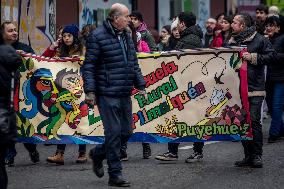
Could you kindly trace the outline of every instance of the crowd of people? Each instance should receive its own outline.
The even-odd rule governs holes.
[[[127,142],[132,133],[132,118],[131,91],[134,86],[141,95],[146,95],[145,84],[138,62],[136,52],[143,52],[164,51],[201,48],[210,48],[234,46],[245,46],[246,50],[241,59],[248,61],[248,88],[252,131],[254,137],[252,141],[242,141],[244,152],[244,159],[234,163],[239,167],[247,166],[258,168],[263,167],[262,156],[263,137],[261,117],[263,103],[265,99],[271,119],[268,142],[277,142],[279,138],[284,136],[284,124],[282,119],[284,100],[284,48],[283,19],[276,6],[268,7],[264,5],[257,6],[255,20],[249,15],[240,13],[233,15],[220,14],[215,18],[208,18],[205,24],[205,34],[196,22],[196,16],[191,12],[183,12],[174,18],[171,24],[162,27],[159,38],[155,38],[145,22],[141,13],[137,11],[130,12],[125,5],[117,3],[112,5],[107,19],[97,28],[93,25],[85,25],[81,32],[75,24],[59,27],[57,40],[50,45],[41,56],[48,57],[69,57],[80,56],[85,58],[82,68],[82,75],[84,82],[84,91],[86,95],[86,102],[90,107],[97,105],[103,122],[105,133],[105,140],[104,144],[97,145],[90,151],[89,156],[93,163],[93,171],[100,178],[104,176],[103,160],[107,159],[109,179],[109,186],[129,187],[131,183],[122,176],[122,161],[128,160],[127,153]],[[34,53],[33,49],[29,46],[20,42],[16,26],[11,22],[5,22],[1,25],[0,48],[0,84],[3,89],[0,98],[0,189],[6,189],[8,181],[5,165],[13,166],[15,157],[17,153],[15,146],[16,132],[16,123],[12,103],[14,77],[17,76],[17,69],[21,62],[21,58],[16,51]],[[168,151],[154,158],[161,161],[178,161],[178,149],[179,143],[168,143]],[[47,157],[46,162],[64,165],[64,158],[65,144],[59,144],[54,155]],[[203,142],[194,142],[193,152],[184,162],[189,163],[203,159]],[[37,164],[40,160],[36,144],[24,143],[32,162]],[[86,145],[79,145],[77,163],[85,163],[88,159],[86,151]],[[142,155],[144,159],[149,159],[151,155],[151,148],[149,143],[142,143],[143,149]]]

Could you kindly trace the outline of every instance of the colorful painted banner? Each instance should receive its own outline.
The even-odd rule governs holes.
[[[177,142],[231,140],[248,140],[252,139],[248,109],[248,100],[246,63],[240,60],[240,49],[232,49],[222,48],[217,50],[207,49],[148,54],[139,54],[139,63],[146,82],[147,99],[133,90],[132,100],[133,106],[133,123],[134,133],[130,141],[135,142]],[[20,79],[16,87],[15,106],[18,118],[18,139],[23,142],[44,143],[73,143],[82,144],[99,143],[103,142],[103,127],[97,107],[90,110],[84,102],[83,82],[80,72],[81,59],[47,59],[43,57],[23,54],[23,64],[20,69]]]

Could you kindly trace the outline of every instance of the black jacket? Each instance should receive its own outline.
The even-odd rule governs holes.
[[[185,49],[201,48],[202,46],[202,41],[203,33],[201,29],[198,25],[194,25],[187,28],[183,31],[182,31],[180,35],[181,37],[177,43],[176,47],[175,48],[176,50]]]
[[[94,92],[98,95],[112,96],[116,97],[121,96],[130,96],[133,85],[136,88],[141,90],[145,88],[145,82],[138,64],[135,48],[132,40],[129,34],[125,31],[120,35],[124,35],[125,43],[122,42],[122,37],[118,38],[118,34],[114,30],[109,22],[105,21],[102,26],[93,31],[87,39],[85,60],[82,69],[84,84],[84,89],[86,93],[90,92]]]
[[[284,34],[280,34],[276,33],[273,37],[269,38],[269,39],[277,53],[275,60],[276,62],[273,64],[269,64],[267,67],[267,81],[270,82],[284,82]]]
[[[16,42],[11,45],[15,48],[14,49],[18,50],[22,50],[27,53],[30,53],[35,54],[34,50],[28,45],[20,42]]]
[[[242,45],[247,46],[247,51],[252,54],[253,60],[254,61],[248,62],[247,72],[248,76],[248,90],[251,94],[248,95],[253,96],[261,96],[265,95],[264,90],[265,92],[265,82],[264,65],[269,64],[271,64],[274,60],[275,62],[275,57],[276,53],[268,39],[256,32],[255,27],[251,27],[238,35],[232,37],[229,42],[230,45],[238,46]]]
[[[22,61],[20,57],[11,46],[5,45],[0,45],[0,84],[1,88],[0,99],[0,144],[3,143],[7,143],[14,140],[16,136],[16,130],[15,117],[13,117],[14,124],[9,124],[11,120],[11,115],[13,110],[11,110],[10,106],[12,102],[11,101],[11,82],[13,77],[12,73],[16,71],[21,62]]]

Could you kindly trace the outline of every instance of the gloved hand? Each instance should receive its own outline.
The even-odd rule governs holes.
[[[86,93],[85,96],[85,101],[88,106],[93,107],[95,104],[96,106],[96,97],[94,92],[88,92],[90,93]]]
[[[139,90],[139,94],[143,96],[144,96],[145,100],[146,100],[146,104],[148,104],[148,102],[147,93],[145,89],[143,90]]]

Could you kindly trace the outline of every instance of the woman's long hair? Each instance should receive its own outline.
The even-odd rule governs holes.
[[[84,47],[81,41],[80,39],[79,41],[79,38],[73,36],[73,42],[71,46],[67,46],[64,42],[63,38],[62,40],[62,44],[59,50],[59,56],[62,57],[69,57],[73,55],[79,55],[79,56],[83,55]]]

